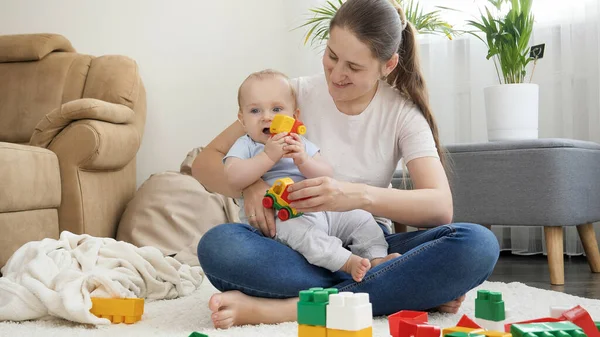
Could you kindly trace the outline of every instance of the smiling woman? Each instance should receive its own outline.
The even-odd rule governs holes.
[[[333,166],[333,177],[319,176],[293,183],[289,198],[292,207],[306,214],[324,214],[326,218],[343,215],[346,211],[362,210],[370,213],[369,218],[378,222],[375,232],[384,234],[388,246],[387,254],[403,254],[371,268],[359,282],[349,275],[313,265],[291,248],[278,242],[274,225],[274,212],[262,206],[263,195],[270,186],[260,179],[243,190],[245,213],[252,215],[251,224],[222,224],[204,234],[198,246],[199,261],[212,284],[224,293],[212,297],[209,304],[215,326],[222,328],[244,324],[274,323],[295,320],[298,291],[316,286],[335,287],[340,291],[369,292],[374,315],[387,315],[403,309],[419,310],[436,309],[449,312],[457,312],[465,293],[485,280],[491,272],[498,257],[498,243],[490,231],[476,224],[452,224],[452,198],[443,165],[444,152],[437,139],[437,127],[430,110],[415,43],[415,30],[407,21],[402,10],[387,0],[347,0],[339,9],[331,22],[330,37],[322,62],[324,74],[293,79],[292,84],[297,94],[298,106],[307,129],[306,138],[319,146],[319,154]],[[237,121],[216,137],[196,159],[192,174],[210,189],[239,196],[240,190],[228,184],[221,160],[244,131]],[[414,187],[411,191],[388,188],[400,158],[406,162]],[[401,223],[430,229],[426,231],[391,234],[391,220]]]

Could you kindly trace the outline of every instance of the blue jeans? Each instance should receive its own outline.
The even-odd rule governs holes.
[[[485,281],[492,272],[499,255],[499,246],[496,238],[490,230],[476,224],[458,223],[438,227],[427,230],[386,235],[390,253],[402,253],[401,257],[381,264],[369,270],[361,283],[354,282],[350,275],[343,272],[334,272],[309,264],[303,256],[285,245],[264,236],[256,229],[246,224],[223,224],[210,229],[201,239],[198,246],[199,261],[210,282],[221,291],[238,290],[253,297],[278,298],[297,297],[299,291],[314,287],[331,287],[344,291],[369,293],[375,316],[392,314],[401,310],[427,310],[453,300]]]

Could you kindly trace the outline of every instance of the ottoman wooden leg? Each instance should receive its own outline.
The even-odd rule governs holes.
[[[550,275],[550,280],[552,285],[564,285],[564,267],[563,244],[563,228],[560,226],[546,226],[544,229],[546,244]]]
[[[592,272],[596,273],[600,272],[600,254],[593,225],[594,224],[590,224],[578,225],[577,228],[580,239],[587,257],[588,263]]]

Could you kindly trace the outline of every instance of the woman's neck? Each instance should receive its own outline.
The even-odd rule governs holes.
[[[362,113],[368,106],[374,97],[377,91],[379,85],[378,81],[377,84],[369,91],[363,95],[349,101],[336,101],[335,104],[338,110],[343,113],[347,115],[358,115]]]

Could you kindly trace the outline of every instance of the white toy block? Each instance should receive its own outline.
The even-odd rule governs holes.
[[[370,302],[368,293],[360,293],[342,292],[338,294],[333,294],[329,296],[329,303],[326,309],[326,328],[333,329],[351,331],[358,331],[372,326],[373,319],[372,316],[372,306]]]
[[[504,327],[505,321],[497,321],[499,322],[484,319],[475,317],[475,322],[480,326],[486,330],[495,331],[504,331]]]
[[[558,318],[566,311],[570,310],[572,307],[555,306],[551,306],[550,309],[550,317],[554,318]]]
[[[505,319],[501,321],[493,321],[475,317],[475,322],[479,325],[484,329],[490,331],[498,331],[503,332],[504,330],[504,324],[510,322],[511,318],[511,310],[509,309],[505,309]]]

